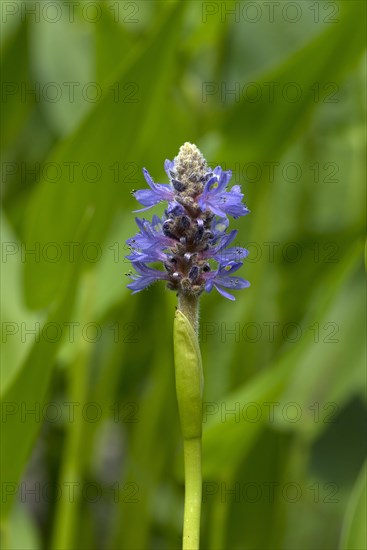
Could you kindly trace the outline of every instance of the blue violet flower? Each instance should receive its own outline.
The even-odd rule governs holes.
[[[244,264],[240,261],[248,255],[248,251],[238,246],[229,247],[237,235],[237,230],[227,231],[229,225],[228,216],[235,218],[246,215],[249,211],[242,202],[243,195],[239,185],[234,185],[231,189],[227,189],[231,176],[231,171],[223,171],[221,167],[210,170],[203,156],[197,147],[190,143],[185,143],[173,161],[165,160],[165,169],[171,184],[156,184],[147,170],[143,169],[144,176],[150,188],[131,192],[144,208],[135,212],[144,211],[163,201],[167,201],[168,205],[162,219],[154,215],[151,222],[145,219],[135,218],[140,231],[126,242],[132,250],[127,257],[131,262],[136,274],[128,274],[134,281],[127,285],[134,293],[141,291],[157,280],[166,280],[168,288],[189,296],[199,296],[203,291],[210,292],[214,286],[225,298],[236,299],[226,289],[236,290],[248,287],[250,283],[241,277],[232,275]],[[158,262],[163,265],[164,271],[150,267],[146,264]]]

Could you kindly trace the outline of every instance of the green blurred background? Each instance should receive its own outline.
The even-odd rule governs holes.
[[[365,3],[361,1],[305,1],[289,2],[114,1],[110,2],[3,2],[1,8],[2,40],[2,409],[3,435],[1,456],[3,549],[180,549],[184,491],[181,437],[175,396],[172,357],[172,322],[177,298],[160,283],[133,297],[127,289],[126,239],[136,231],[133,210],[138,207],[129,191],[146,186],[140,169],[145,166],[156,180],[166,183],[163,161],[174,157],[185,140],[197,144],[210,164],[233,170],[233,183],[241,184],[251,214],[231,224],[239,230],[237,243],[251,250],[241,274],[251,281],[251,288],[237,293],[234,304],[213,293],[201,299],[201,340],[205,375],[202,549],[365,549],[365,389],[363,242],[365,187]]]

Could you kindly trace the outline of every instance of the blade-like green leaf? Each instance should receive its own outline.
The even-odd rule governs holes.
[[[312,340],[311,332],[306,339],[300,340],[296,347],[285,353],[266,371],[256,376],[238,390],[212,403],[204,403],[203,465],[204,477],[217,476],[221,471],[235,467],[241,459],[245,457],[265,423],[271,419],[272,423],[277,420],[276,409],[273,414],[270,410],[269,402],[278,402],[289,386],[293,373],[297,371],[297,366],[303,358]],[[361,251],[361,243],[356,243],[350,254],[338,267],[338,284],[330,287],[316,303],[315,316],[318,320],[327,306],[338,294],[340,290],[355,268]]]
[[[7,515],[18,488],[17,484],[24,468],[36,436],[41,427],[42,411],[50,380],[56,356],[61,343],[60,331],[62,326],[69,321],[72,313],[78,278],[78,261],[76,261],[65,288],[60,290],[59,300],[49,315],[46,323],[39,331],[39,338],[32,347],[24,363],[17,371],[16,375],[2,396],[2,415],[1,419],[2,427],[2,439],[0,459],[2,482],[4,493],[1,511],[2,517]],[[91,211],[87,211],[82,219],[77,236],[81,241],[91,221]],[[55,333],[51,335],[47,331],[43,332],[43,327],[54,327]]]
[[[213,479],[220,475],[224,477],[233,470],[250,449],[269,416],[269,403],[277,399],[286,384],[294,362],[294,354],[290,354],[280,362],[280,364],[260,375],[244,387],[230,395],[213,402],[204,402],[203,409],[204,432],[203,437],[203,476],[207,479]]]
[[[69,251],[82,213],[87,205],[95,206],[95,220],[86,239],[100,250],[118,204],[127,201],[129,190],[117,172],[128,161],[134,166],[159,130],[159,122],[169,82],[170,68],[178,38],[176,28],[184,4],[176,3],[150,44],[143,51],[129,59],[117,72],[101,101],[72,136],[60,145],[49,160],[59,166],[61,177],[56,183],[43,179],[28,206],[26,229],[26,243],[29,248],[39,247],[41,253],[39,257],[29,257],[25,266],[25,288],[27,302],[31,308],[45,307],[53,300],[64,278],[73,269]],[[53,243],[62,252],[57,262],[49,261],[45,252],[49,243]],[[74,163],[75,175],[70,177],[70,163]],[[88,266],[87,250],[82,255]],[[160,61],[158,69],[155,62],[158,57]],[[73,244],[80,247],[80,243]]]
[[[31,94],[25,96],[25,90],[32,90],[32,84],[30,79],[28,61],[29,57],[28,50],[28,24],[24,18],[15,33],[9,40],[2,49],[1,60],[2,100],[3,107],[1,115],[1,148],[9,147],[16,138],[30,111],[35,103],[34,96]]]
[[[96,74],[98,82],[102,82],[109,77],[111,73],[114,73],[124,55],[134,47],[131,35],[129,35],[126,28],[114,21],[113,14],[106,3],[102,3],[101,8],[103,15],[103,20],[99,22],[100,24],[95,25],[96,47]]]
[[[32,343],[32,338],[25,338],[24,329],[34,329],[41,320],[40,315],[29,311],[25,308],[21,291],[21,244],[16,238],[9,225],[4,212],[2,210],[0,226],[2,244],[0,258],[2,279],[5,284],[1,284],[1,307],[2,329],[2,342],[0,354],[1,362],[1,380],[0,395],[3,394],[21,366]]]
[[[365,48],[365,3],[353,0],[349,2],[342,2],[342,10],[339,20],[273,70],[258,78],[256,83],[261,92],[256,100],[238,102],[225,117],[223,121],[223,129],[226,139],[223,146],[226,154],[218,157],[238,160],[244,157],[253,161],[273,160],[278,158],[308,120],[311,113],[323,99],[337,89],[348,70],[357,62]],[[291,86],[295,96],[291,96]],[[286,93],[289,87],[289,99]],[[270,95],[271,88],[274,95]]]
[[[367,473],[366,464],[364,464],[353,489],[352,494],[349,500],[345,517],[343,527],[340,545],[340,550],[361,550],[367,548],[367,529],[366,525],[367,509],[367,494],[366,490],[367,486]]]

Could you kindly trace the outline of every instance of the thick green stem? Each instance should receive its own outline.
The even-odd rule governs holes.
[[[199,300],[197,296],[193,296],[182,294],[178,294],[178,309],[186,316],[193,328],[198,337],[199,323]]]
[[[178,308],[192,327],[191,346],[185,348],[176,338],[176,385],[180,410],[182,428],[184,439],[185,492],[183,539],[183,550],[198,550],[200,539],[200,527],[202,492],[201,442],[202,422],[202,372],[200,352],[198,341],[198,320],[199,300],[196,296],[179,295],[179,303]],[[177,356],[182,358],[182,362],[177,360]]]
[[[201,455],[201,438],[184,439],[185,486],[185,498],[184,517],[183,540],[183,550],[198,550],[200,538],[200,522],[201,512],[202,490]]]

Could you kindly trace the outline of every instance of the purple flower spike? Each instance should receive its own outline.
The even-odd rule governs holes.
[[[135,218],[140,232],[126,241],[131,250],[127,258],[137,272],[129,276],[134,280],[127,286],[135,293],[141,291],[157,280],[166,280],[168,288],[184,295],[198,296],[204,291],[209,292],[214,288],[225,297],[231,300],[236,298],[225,289],[236,290],[248,287],[250,283],[242,278],[231,275],[243,265],[242,261],[248,254],[247,250],[239,246],[231,246],[237,235],[237,230],[227,231],[229,225],[228,216],[237,218],[250,212],[242,202],[243,195],[240,186],[236,185],[227,190],[231,175],[231,171],[224,171],[218,166],[212,172],[208,167],[206,161],[197,147],[190,143],[185,143],[173,161],[165,160],[164,168],[170,181],[169,185],[155,183],[146,169],[143,169],[144,176],[150,188],[133,192],[136,199],[145,207],[137,212],[147,209],[163,201],[169,203],[161,220],[156,214],[150,223],[147,219]],[[160,263],[164,270],[148,267],[148,263]]]

